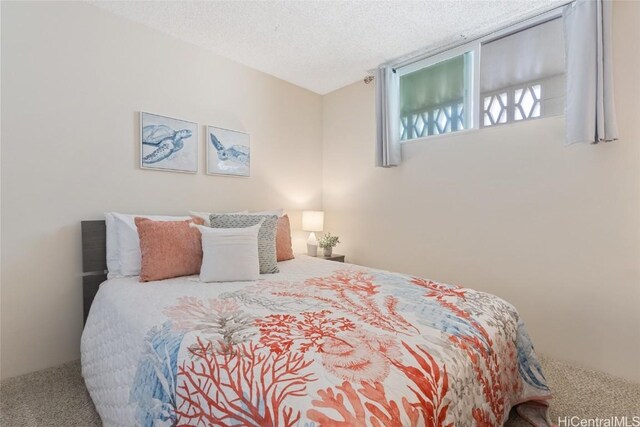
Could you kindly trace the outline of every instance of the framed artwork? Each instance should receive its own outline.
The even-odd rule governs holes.
[[[207,133],[206,138],[207,174],[246,177],[250,177],[250,135],[246,133],[207,125],[206,130]]]
[[[145,169],[164,170],[169,171],[191,173],[198,173],[198,127],[197,123],[182,120],[149,113],[140,112],[140,168]]]

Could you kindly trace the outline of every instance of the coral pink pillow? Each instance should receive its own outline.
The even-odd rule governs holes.
[[[291,237],[290,222],[287,215],[283,215],[277,219],[276,244],[277,261],[282,261],[294,259],[294,254],[293,254]]]
[[[136,217],[135,222],[140,239],[141,263],[140,282],[160,280],[176,277],[198,274],[202,263],[202,254],[201,235],[199,229],[190,227],[189,223],[196,223],[201,225],[204,221],[195,219],[182,221],[156,221],[145,218]]]

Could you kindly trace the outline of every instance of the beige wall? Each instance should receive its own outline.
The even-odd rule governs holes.
[[[320,96],[240,65],[87,4],[79,3],[2,3],[2,249],[1,353],[3,378],[77,359],[82,322],[80,219],[99,219],[103,211],[180,214],[188,210],[262,209],[280,207],[294,211],[294,229],[299,222],[299,209],[321,207],[321,125],[322,101]],[[138,166],[138,111],[147,111],[250,132],[252,148],[252,177],[248,179],[204,176],[204,141],[201,133],[200,173],[196,175],[140,170]],[[303,240],[296,248],[304,249]]]
[[[614,49],[617,110],[621,137],[620,142],[598,145],[563,146],[564,118],[552,118],[411,143],[403,145],[403,163],[396,169],[372,168],[374,160],[374,86],[356,83],[324,97],[323,203],[329,231],[339,234],[344,243],[338,248],[354,262],[428,277],[494,293],[512,302],[522,313],[539,351],[640,382],[640,79],[640,57],[636,48],[640,35],[640,2],[617,2],[614,7]]]
[[[631,54],[640,35],[640,3],[615,3],[616,92],[621,142],[595,146],[563,146],[564,120],[555,118],[404,145],[404,164],[387,171],[373,167],[373,86],[355,83],[324,98],[83,3],[2,4],[2,140],[1,353],[3,378],[77,359],[81,324],[79,220],[99,218],[104,210],[177,214],[189,209],[259,209],[282,206],[292,211],[325,206],[328,230],[340,234],[343,243],[339,248],[351,261],[465,285],[500,295],[520,308],[539,351],[640,381],[640,137],[639,56]],[[143,110],[246,131],[252,136],[252,178],[246,179],[204,176],[204,149],[201,145],[201,173],[194,175],[138,170],[138,111]],[[296,249],[303,249],[302,235],[297,233]],[[294,214],[294,229],[300,218]]]

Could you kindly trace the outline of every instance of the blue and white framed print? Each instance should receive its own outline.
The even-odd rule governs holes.
[[[212,126],[207,126],[206,131],[207,131],[206,142],[207,148],[206,152],[207,158],[207,174],[246,177],[250,176],[250,135],[246,133]]]
[[[169,171],[191,173],[198,173],[198,127],[196,123],[149,113],[140,112],[140,167],[144,169],[164,170]]]

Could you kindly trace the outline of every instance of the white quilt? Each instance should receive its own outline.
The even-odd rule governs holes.
[[[547,425],[546,408],[550,393],[532,346],[515,309],[503,300],[485,293],[363,267],[300,256],[294,260],[279,263],[280,274],[262,275],[257,282],[201,283],[196,276],[144,283],[135,278],[111,279],[102,284],[92,306],[81,341],[82,371],[88,389],[105,426],[218,425],[290,426],[353,425],[403,425],[486,426],[503,424],[512,406],[525,402],[522,412],[535,424]]]

